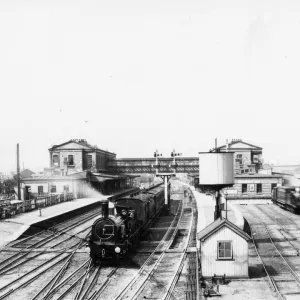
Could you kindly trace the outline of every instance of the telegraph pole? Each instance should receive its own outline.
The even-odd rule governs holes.
[[[18,195],[18,199],[21,200],[21,195],[20,180],[20,172],[19,157],[19,145],[17,142],[17,181]]]

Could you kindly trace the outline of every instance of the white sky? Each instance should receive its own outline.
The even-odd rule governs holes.
[[[300,1],[226,0],[144,1],[58,0],[44,1],[0,0],[0,91],[1,107],[0,128],[1,132],[0,171],[16,170],[16,144],[20,142],[21,162],[28,168],[49,167],[48,148],[73,138],[84,138],[102,148],[117,153],[117,157],[151,157],[156,148],[168,157],[174,148],[185,156],[197,156],[198,151],[206,151],[214,146],[214,139],[218,138],[219,144],[224,144],[226,139],[241,138],[245,141],[262,147],[265,160],[288,164],[300,164],[299,150],[300,142],[297,137],[299,129],[300,15]]]

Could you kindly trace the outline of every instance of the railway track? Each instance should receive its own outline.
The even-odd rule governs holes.
[[[274,250],[271,260],[268,257],[261,255],[261,251],[259,248],[259,242],[257,242],[257,238],[253,238],[254,244],[261,261],[268,276],[272,285],[280,299],[285,299],[287,295],[296,295],[300,296],[300,278],[287,260],[281,253],[275,244],[269,231],[266,224],[262,224]],[[288,281],[288,290],[284,285]]]
[[[91,220],[96,217],[101,213],[101,209],[97,209],[92,211],[75,218],[73,218],[57,225],[53,226],[48,229],[34,235],[13,242],[8,245],[8,247],[19,248],[27,248],[40,247],[45,245],[45,244],[57,239],[60,236],[68,235],[71,237],[75,237],[75,234],[69,232],[80,225],[85,223]]]
[[[70,299],[81,300],[85,299],[92,300],[101,298],[106,299],[124,299],[133,294],[133,299],[142,299],[150,293],[159,299],[173,299],[176,292],[176,285],[181,275],[182,270],[187,267],[189,271],[189,287],[186,292],[186,299],[193,299],[196,273],[198,267],[195,253],[188,249],[195,246],[196,227],[194,218],[196,213],[195,207],[190,203],[181,203],[176,215],[160,241],[151,243],[156,246],[153,253],[140,251],[132,255],[127,264],[122,263],[115,266],[102,264],[92,267],[89,255],[84,250],[85,242],[89,233],[89,228],[85,225],[99,215],[99,211],[92,214],[86,214],[80,218],[75,218],[66,222],[61,226],[57,225],[46,232],[33,235],[32,240],[28,237],[10,244],[2,253],[10,255],[0,262],[0,300],[5,299],[55,300]],[[163,217],[163,224],[167,224],[170,217]],[[66,243],[69,239],[73,243]]]
[[[300,252],[300,239],[290,232],[290,230],[286,227],[292,224],[293,226],[293,222],[287,219],[284,219],[284,223],[282,223],[282,218],[278,218],[276,214],[271,210],[271,205],[256,205],[254,206],[249,206],[246,215],[250,212],[254,212],[256,216],[258,216],[261,224],[266,224],[266,221],[268,221],[268,226],[272,228],[273,239],[279,249],[283,252],[285,256],[299,256]],[[267,215],[267,219],[263,218]],[[251,226],[256,226],[255,224]]]
[[[196,243],[195,239],[196,233],[195,206],[184,204],[181,202],[176,215],[170,224],[162,239],[157,244],[153,243],[156,249],[149,250],[147,243],[142,245],[138,252],[132,256],[131,261],[142,261],[136,257],[148,255],[138,270],[129,263],[129,267],[123,264],[115,266],[116,267],[101,265],[101,276],[93,283],[93,287],[87,290],[85,296],[87,300],[100,299],[141,299],[150,298],[149,293],[151,293],[151,298],[162,299],[174,299],[174,291],[184,265],[188,256],[189,258],[188,268],[190,273],[192,273],[189,283],[189,293],[195,295],[194,287],[191,286],[191,282],[196,283],[195,279],[197,267],[195,262],[196,254],[188,252],[189,247],[193,247]],[[164,227],[167,221],[163,216],[161,223]],[[152,224],[155,229],[159,224]],[[188,299],[195,299],[188,295]],[[184,299],[185,296],[177,299]],[[114,288],[118,285],[118,289]]]
[[[193,236],[192,238],[194,214],[195,212],[186,202],[179,207],[180,214],[178,213],[162,241],[144,264],[137,274],[127,285],[119,295],[117,295],[116,299],[143,299],[147,298],[162,299],[169,299],[174,298],[173,293],[181,273],[188,254],[187,251],[191,241],[195,241]]]
[[[78,267],[78,262],[75,262],[75,255],[81,248],[85,246],[87,238],[90,233],[90,227],[95,217],[98,217],[101,210],[98,209],[67,221],[52,227],[48,230],[20,240],[11,243],[1,253],[4,258],[0,263],[0,300],[5,299],[29,299],[30,296],[33,299],[44,299],[39,296],[43,295],[45,290],[49,292],[54,290],[58,291],[56,285],[62,280],[67,284],[63,279],[71,269],[77,274],[81,272],[85,272],[84,269],[89,269],[86,265]],[[36,289],[37,284],[39,290],[40,286],[44,286],[42,290],[32,295],[32,291]],[[23,293],[26,289],[26,297],[19,295]],[[43,283],[43,278],[47,278],[47,284]],[[83,256],[89,259],[87,252]],[[69,292],[60,297],[65,297]],[[84,277],[80,277],[80,281]],[[50,285],[50,290],[47,289]]]
[[[79,243],[81,248],[88,237],[90,230],[90,223],[84,229],[68,234],[68,232],[78,226],[94,219],[99,214],[99,210],[96,210],[77,219],[63,223],[62,229],[56,226],[54,232],[50,231],[51,235],[47,232],[46,236],[43,232],[35,235],[31,241],[27,238],[23,241],[15,242],[11,245],[19,247],[16,250],[12,247],[5,250],[7,252],[12,254],[0,262],[0,276],[8,273],[17,270],[28,263],[33,260],[38,260],[43,255],[50,252],[65,252],[72,251],[72,248],[76,248]],[[24,246],[25,247],[20,249],[20,246]],[[67,235],[67,238],[64,236]]]
[[[297,273],[293,264],[293,259],[297,257],[299,248],[290,242],[294,239],[284,235],[279,231],[284,229],[283,225],[277,220],[275,214],[269,214],[268,208],[261,205],[257,206],[249,205],[246,211],[243,207],[242,209],[245,216],[248,220],[256,220],[249,226],[251,227],[253,244],[257,255],[267,276],[269,284],[280,300],[281,299],[286,299],[300,296],[300,277]]]

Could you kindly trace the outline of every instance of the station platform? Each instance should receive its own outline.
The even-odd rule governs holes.
[[[196,200],[198,211],[198,216],[197,233],[198,233],[210,224],[214,222],[215,201],[211,195],[207,195],[194,190],[191,190]],[[244,219],[242,215],[238,209],[231,204],[227,203],[228,207],[227,216],[228,220],[237,226],[242,229],[244,228]],[[222,216],[224,219],[226,215],[225,211],[222,211]]]
[[[15,240],[19,238],[24,234],[30,232],[31,234],[50,227],[65,220],[69,219],[99,206],[99,201],[111,197],[112,195],[105,196],[100,194],[99,197],[91,198],[87,198],[75,199],[70,201],[59,203],[55,205],[42,208],[40,217],[39,210],[35,210],[30,212],[23,213],[16,215],[11,218],[0,221],[0,249],[6,245],[10,242]]]

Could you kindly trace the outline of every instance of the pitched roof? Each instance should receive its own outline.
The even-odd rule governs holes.
[[[231,145],[232,147],[232,145],[240,143],[251,147],[257,148],[257,150],[262,150],[262,148],[258,146],[245,142],[241,140],[232,140],[232,141],[228,143],[229,149]],[[226,144],[224,145],[223,145],[219,147],[218,147],[215,149],[213,149],[214,152],[216,149],[219,150],[223,148],[226,148]]]
[[[20,176],[25,178],[28,177],[29,177],[33,174],[34,174],[36,173],[28,169],[26,169],[24,170],[21,172],[20,171]]]
[[[252,238],[245,232],[237,226],[226,219],[219,218],[217,220],[210,224],[197,234],[198,239],[202,241],[203,241],[207,238],[212,235],[223,227],[225,226],[226,227],[230,229],[243,238],[248,241],[249,240]]]
[[[81,141],[73,140],[72,139],[68,141],[57,145],[53,145],[50,149],[49,147],[49,150],[52,149],[63,146],[70,143],[75,143],[79,145],[89,147],[87,148],[93,149],[93,147],[85,141],[86,142],[84,142],[80,140]]]
[[[115,154],[115,153],[105,150],[98,148],[98,146],[97,145],[93,145],[89,144],[86,140],[80,140],[72,139],[68,141],[61,144],[55,145],[54,145],[50,148],[47,150],[52,150],[59,147],[66,145],[70,143],[74,143],[79,145],[82,146],[86,147],[93,150],[99,150],[108,153]]]

